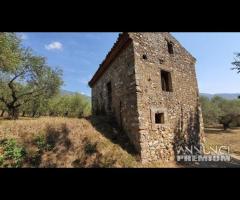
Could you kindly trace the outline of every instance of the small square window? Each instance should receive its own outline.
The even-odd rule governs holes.
[[[164,113],[155,113],[155,124],[164,124]]]
[[[144,60],[147,60],[148,59],[146,54],[144,54],[143,57]]]

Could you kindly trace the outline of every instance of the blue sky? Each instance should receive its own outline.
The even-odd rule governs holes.
[[[31,47],[36,54],[46,57],[49,65],[53,67],[58,67],[62,69],[64,74],[63,78],[65,83],[64,84],[63,89],[79,92],[90,96],[91,92],[90,88],[88,86],[88,82],[97,69],[99,65],[103,60],[117,38],[119,33],[18,33],[22,39],[24,46]],[[178,39],[187,50],[194,55],[197,60],[196,70],[200,92],[209,93],[240,93],[240,75],[229,69],[232,67],[231,63],[234,59],[234,53],[240,52],[240,33],[172,33],[175,38]]]

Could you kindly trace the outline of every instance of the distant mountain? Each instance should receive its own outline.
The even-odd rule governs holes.
[[[200,93],[201,96],[204,96],[210,98],[210,99],[214,97],[215,96],[219,96],[225,99],[231,100],[236,99],[240,96],[240,93],[218,93],[214,94],[204,93]]]
[[[61,89],[60,92],[61,95],[73,95],[77,93],[77,92],[74,92],[66,90]],[[79,94],[84,97],[87,101],[91,101],[91,97],[90,97],[86,95],[84,95],[78,92]]]
[[[71,91],[70,91],[61,89],[60,91],[61,95],[72,95],[76,93]]]
[[[210,99],[214,97],[215,96],[219,96],[225,99],[231,100],[236,99],[240,96],[240,93],[218,93],[214,94],[206,93],[200,93],[201,96],[204,96],[210,98]],[[61,89],[60,93],[62,94],[60,95],[73,95],[77,92],[74,92],[66,90]],[[91,97],[87,96],[88,95],[84,95],[80,93],[78,94],[81,94],[86,100],[91,101]]]
[[[210,99],[214,97],[215,96],[219,96],[225,99],[231,100],[236,99],[240,96],[240,93],[218,93],[214,94],[206,93],[200,93],[201,96],[204,96],[210,98]],[[67,91],[69,90],[63,90],[63,89],[59,92],[63,95],[73,95],[77,92]],[[86,95],[81,94],[86,100],[91,101],[91,97],[90,97]]]

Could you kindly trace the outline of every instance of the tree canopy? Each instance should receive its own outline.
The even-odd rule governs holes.
[[[57,94],[59,89],[63,82],[61,77],[62,75],[62,71],[58,69],[53,69],[47,65],[46,60],[44,57],[33,55],[31,49],[22,47],[20,39],[16,35],[15,33],[0,33],[0,99],[1,103],[5,105],[11,117],[15,119],[18,118],[19,108],[24,105],[39,98],[49,98]]]
[[[211,99],[210,99],[206,97],[201,97],[200,100],[202,108],[203,113],[203,117],[205,125],[222,124],[224,129],[226,129],[230,127],[230,125],[236,126],[240,126],[240,101],[239,99],[233,100],[228,100],[217,96]]]
[[[233,65],[235,66],[231,69],[239,71],[237,72],[240,73],[240,53],[237,53],[235,59],[234,63],[233,61],[232,64]]]

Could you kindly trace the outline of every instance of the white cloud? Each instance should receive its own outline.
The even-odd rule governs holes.
[[[25,40],[29,38],[28,37],[26,33],[17,33],[17,35],[21,40]]]
[[[62,50],[63,48],[63,46],[61,42],[56,41],[54,42],[53,42],[47,45],[45,45],[45,49],[50,50]]]

